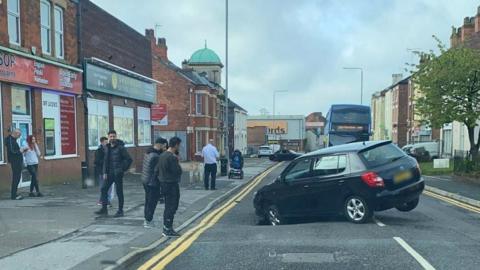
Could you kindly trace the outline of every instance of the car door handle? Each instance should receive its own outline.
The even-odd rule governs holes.
[[[338,183],[341,184],[345,183],[345,180],[339,180]]]
[[[304,188],[309,188],[311,186],[307,185],[304,185]]]

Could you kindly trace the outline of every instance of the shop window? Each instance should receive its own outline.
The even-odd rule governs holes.
[[[0,82],[0,130],[3,130],[3,118],[2,111],[3,113],[2,98],[2,86]],[[4,161],[3,143],[3,136],[0,136],[0,163],[3,163]]]
[[[106,101],[91,99],[90,98],[87,100],[88,108],[88,145],[90,149],[96,149],[100,143],[99,139],[103,136],[107,136],[109,129],[109,111],[108,102]]]
[[[12,114],[17,115],[30,115],[30,91],[27,89],[15,86],[12,86],[11,94],[12,110]]]
[[[42,94],[42,111],[43,119],[44,141],[44,151],[46,157],[56,157],[74,155],[77,153],[76,136],[76,121],[75,98],[74,96],[60,95],[55,93],[44,92]]]
[[[141,145],[151,145],[151,126],[150,113],[150,109],[148,108],[141,107],[137,107],[138,121],[138,144]]]
[[[41,30],[41,39],[42,53],[50,55],[51,53],[51,5],[49,1],[45,0],[41,0],[40,4],[40,8]]]
[[[8,28],[9,42],[13,44],[20,45],[20,1],[18,0],[9,0],[7,1],[8,17]]]
[[[126,146],[134,146],[134,125],[133,108],[114,106],[113,114],[114,118],[114,129],[116,130],[118,139],[123,140]]]

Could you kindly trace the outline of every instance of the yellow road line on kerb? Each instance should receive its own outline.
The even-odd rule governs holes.
[[[236,202],[242,199],[247,195],[270,173],[281,165],[283,163],[279,163],[258,176],[238,193],[224,204],[205,217],[198,225],[184,233],[183,235],[174,241],[159,253],[151,258],[144,264],[138,268],[139,270],[158,269],[162,269],[178,256],[188,249],[199,236],[205,231],[212,226],[232,208],[236,205]]]
[[[424,194],[437,199],[441,200],[459,207],[476,213],[480,214],[480,208],[452,199],[435,193],[428,191],[424,190]]]

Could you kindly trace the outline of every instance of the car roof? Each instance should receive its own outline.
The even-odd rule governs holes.
[[[330,147],[317,150],[304,155],[302,156],[310,156],[321,155],[338,153],[355,152],[359,152],[366,149],[371,148],[373,148],[378,145],[387,144],[392,142],[387,140],[388,141],[382,140],[384,141],[372,141],[358,142],[346,144],[335,146]]]

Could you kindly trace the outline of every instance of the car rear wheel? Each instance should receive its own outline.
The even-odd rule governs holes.
[[[266,214],[266,219],[268,223],[269,224],[273,226],[283,225],[284,223],[284,219],[281,217],[280,212],[279,212],[277,207],[273,205],[272,205],[268,207]]]
[[[359,196],[354,195],[349,197],[345,200],[344,206],[344,210],[346,218],[351,222],[356,223],[364,223],[370,220],[373,214],[373,213],[365,200]]]
[[[416,198],[415,200],[399,205],[398,204],[395,208],[400,211],[405,212],[407,212],[411,211],[416,208],[419,202],[419,198]]]

